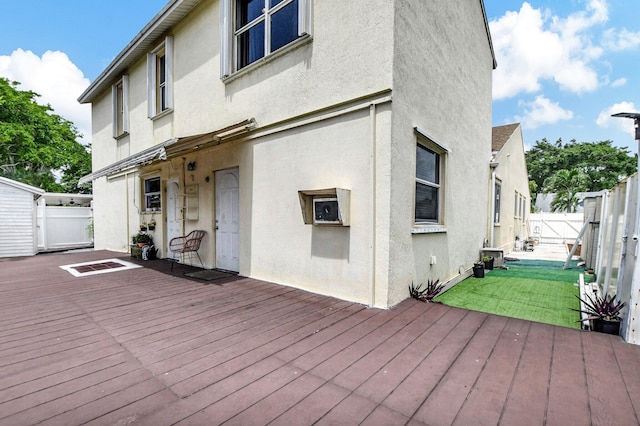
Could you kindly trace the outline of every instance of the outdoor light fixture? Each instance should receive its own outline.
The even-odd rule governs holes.
[[[639,141],[640,141],[640,126],[639,122],[640,118],[640,113],[634,113],[625,112],[621,113],[613,114],[612,117],[625,118],[629,118],[634,120],[635,130],[635,139]]]

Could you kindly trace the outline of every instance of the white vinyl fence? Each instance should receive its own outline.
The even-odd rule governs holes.
[[[530,237],[534,238],[538,243],[547,244],[557,244],[574,243],[579,234],[584,222],[584,213],[531,213],[529,220],[529,227],[531,233]]]
[[[638,175],[636,174],[619,183],[612,189],[590,200],[585,199],[585,213],[589,212],[587,226],[588,230],[582,242],[586,256],[586,266],[595,270],[596,281],[600,294],[614,294],[626,304],[621,329],[621,336],[629,343],[640,344],[640,261],[640,214]]]
[[[92,207],[70,206],[46,206],[44,200],[39,200],[37,208],[37,229],[38,251],[51,251],[67,249],[91,247],[93,243],[90,226],[92,222]]]

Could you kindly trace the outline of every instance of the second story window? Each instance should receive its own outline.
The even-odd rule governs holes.
[[[113,110],[113,137],[116,138],[128,134],[129,129],[128,116],[128,76],[124,75],[121,80],[112,86]]]
[[[167,37],[164,42],[148,55],[147,61],[148,75],[148,99],[149,109],[148,113],[150,118],[154,117],[173,108],[172,83],[172,69],[173,41],[172,37]]]
[[[310,34],[310,22],[311,0],[221,0],[222,77],[228,76],[233,72],[238,71],[290,44],[304,35]]]

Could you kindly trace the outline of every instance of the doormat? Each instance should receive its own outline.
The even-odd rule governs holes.
[[[65,270],[74,276],[79,277],[106,273],[138,268],[142,267],[142,266],[119,259],[112,258],[114,259],[109,259],[94,261],[80,263],[60,266],[61,269]]]
[[[209,270],[202,270],[185,274],[185,276],[204,280],[209,281],[236,276],[238,273],[214,269]]]

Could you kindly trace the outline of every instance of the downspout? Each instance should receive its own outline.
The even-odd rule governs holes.
[[[370,200],[371,198],[371,223],[372,229],[370,233],[371,237],[370,271],[370,301],[369,306],[374,308],[376,297],[376,231],[377,227],[376,200],[376,193],[377,189],[376,180],[376,150],[377,146],[376,131],[376,106],[373,102],[369,107],[370,117],[371,145],[370,174],[371,188]]]
[[[489,247],[494,248],[495,215],[495,198],[496,194],[495,193],[496,171],[495,171],[499,164],[498,162],[490,162],[490,167],[492,171],[491,176],[491,185],[490,209],[491,214],[489,220],[489,236],[490,234],[489,243]]]
[[[126,243],[125,248],[129,243],[129,236],[131,235],[130,230],[130,206],[128,201],[129,195],[129,178],[130,174],[126,172],[125,177],[125,193],[126,198],[125,202],[126,208]],[[135,194],[134,196],[134,203],[135,201]]]

